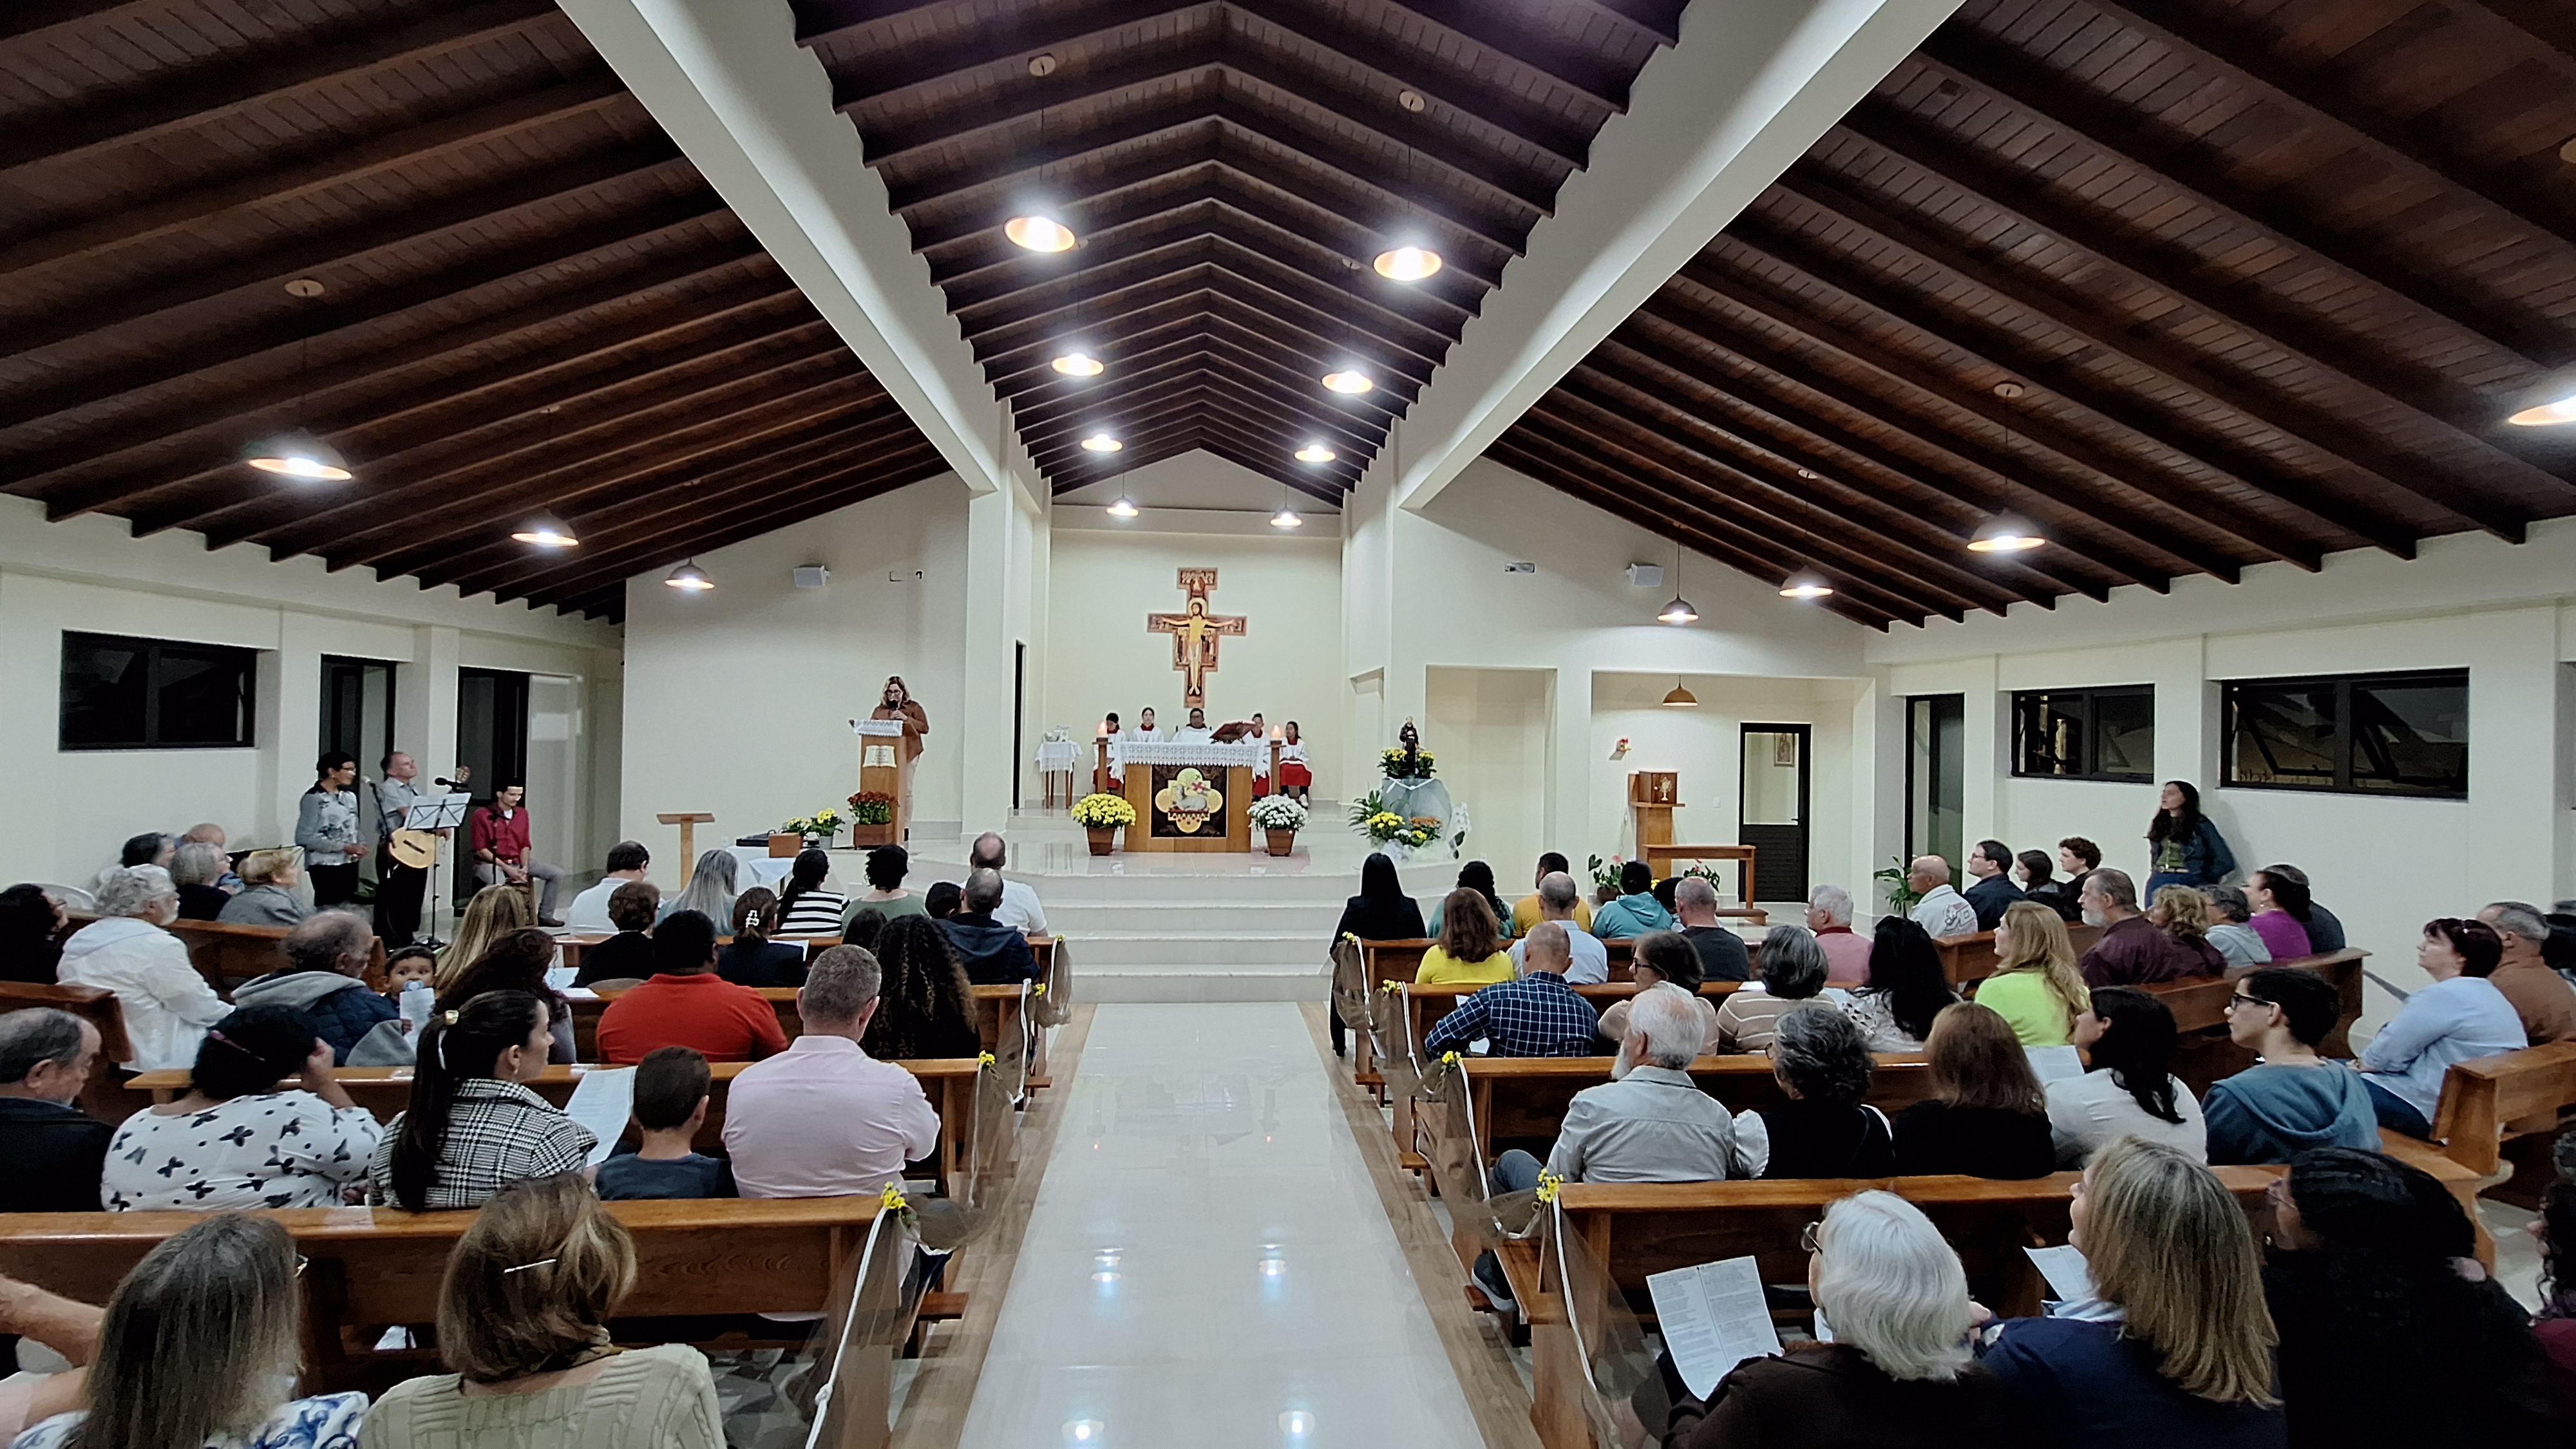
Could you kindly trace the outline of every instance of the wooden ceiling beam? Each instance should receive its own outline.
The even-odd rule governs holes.
[[[1097,379],[1070,378],[1055,371],[1049,358],[1033,358],[1011,373],[988,373],[988,381],[1005,400],[1043,394],[1039,400],[1091,391],[1124,372],[1155,363],[1173,347],[1205,336],[1224,335],[1235,341],[1258,343],[1255,349],[1275,362],[1284,362],[1300,374],[1321,377],[1333,365],[1294,335],[1282,338],[1283,328],[1266,334],[1203,300],[1193,311],[1159,312],[1156,324],[1134,331],[1085,333],[1081,338],[1110,370]],[[1387,384],[1391,392],[1408,379],[1394,378]],[[1151,319],[1120,318],[1122,324]]]
[[[858,38],[856,33],[887,19],[929,8],[940,0],[794,0],[789,9],[795,26],[794,39],[799,46],[810,47]]]
[[[2029,437],[2061,458],[2176,511],[2192,524],[2206,524],[2233,532],[2249,545],[2313,573],[2321,567],[2322,545],[2282,523],[2247,513],[2221,494],[2203,491],[2193,479],[2164,477],[2163,465],[2110,451],[2043,412],[2028,394],[2008,406],[1991,391],[1997,381],[2025,378],[2211,476],[2214,481],[2288,501],[2270,485],[2277,470],[2231,466],[2214,447],[2177,432],[2174,421],[2091,386],[2051,365],[2030,366],[2027,357],[2001,362],[1985,355],[1960,325],[1899,288],[1878,283],[1786,231],[1758,218],[1743,218],[1693,264],[1705,267],[1718,246],[1804,275],[1921,334],[1954,354],[1959,373],[1982,369],[1993,377],[1980,388],[1967,376],[1946,376],[1893,349],[1876,348],[1878,363],[1942,402]],[[1738,290],[1767,290],[1767,284],[1752,276],[1732,277]],[[1868,346],[1867,341],[1836,330],[1829,345]],[[1766,298],[1761,310],[1769,317],[1789,298]]]
[[[1341,497],[1328,497],[1311,489],[1296,476],[1296,471],[1307,465],[1291,463],[1282,464],[1271,461],[1269,455],[1254,452],[1221,436],[1212,435],[1199,444],[1202,450],[1315,500],[1339,510],[1347,500]]]
[[[1547,80],[1607,114],[1626,111],[1632,82],[1625,67],[1601,54],[1582,55],[1565,47],[1541,43],[1515,18],[1527,12],[1516,6],[1497,6],[1489,0],[1403,0],[1393,7],[1419,20],[1435,32],[1424,49],[1445,53],[1455,41],[1464,41]]]
[[[1258,398],[1275,417],[1294,420],[1308,435],[1323,433],[1338,449],[1374,451],[1383,438],[1362,421],[1333,411],[1328,404],[1310,403],[1283,394],[1282,384],[1264,371],[1259,355],[1201,338],[1161,355],[1152,365],[1157,379],[1172,377],[1171,364],[1187,361],[1202,363],[1198,371],[1220,374],[1228,384]],[[1109,396],[1093,395],[1090,406],[1052,410],[1042,415],[1015,409],[1015,417],[1025,418],[1020,435],[1033,446],[1068,433],[1088,433],[1094,411],[1108,408],[1122,424],[1132,413],[1137,393],[1128,391]]]
[[[1945,137],[1934,137],[1909,118],[1891,122],[1883,106],[1865,101],[1837,124],[1837,129],[1953,186],[2040,233],[2080,249],[2132,285],[2168,298],[2263,344],[2328,381],[2420,419],[2525,483],[2557,492],[2576,490],[2573,483],[2500,447],[2488,433],[2496,432],[2497,408],[2442,376],[2403,376],[2345,335],[2331,335],[2304,317],[2289,317],[2258,289],[2212,284],[2200,275],[2200,258],[2173,261],[2117,237],[2036,182]],[[2522,519],[2487,507],[2477,524],[2508,541],[2522,541]],[[2415,469],[2429,468],[2429,459],[2416,459]]]
[[[1158,193],[1174,184],[1173,178],[1198,168],[1222,164],[1228,138],[1222,127],[1204,118],[1198,124],[1175,127],[1155,145],[1128,148],[1112,160],[1083,174],[1081,194],[1060,196],[1061,216],[1080,236],[1130,213],[1129,208],[1153,203],[1137,201],[1136,192]],[[912,249],[931,263],[935,273],[962,249],[997,257],[1003,248],[1018,252],[1003,231],[1008,211],[990,205],[931,208],[927,203],[910,208],[891,208],[910,228]]]
[[[523,130],[634,102],[616,76],[604,68],[545,88],[351,144],[335,143],[312,160],[249,173],[118,209],[95,218],[53,225],[0,249],[0,275],[35,272],[210,224],[233,213],[271,210],[287,202],[443,156]]]
[[[298,93],[315,85],[403,63],[426,60],[519,31],[559,13],[548,0],[485,0],[408,24],[381,28],[372,23],[244,59],[237,54],[217,57],[146,84],[75,102],[72,106],[20,115],[10,133],[0,136],[0,173],[40,163],[58,163],[95,149],[188,128],[255,103]]]
[[[1926,232],[1818,176],[1802,163],[1773,183],[1779,192],[1834,218],[1835,222],[1908,254],[2054,324],[2091,349],[2149,371],[2258,422],[2316,452],[2363,482],[2408,491],[2348,454],[2361,452],[2325,419],[2303,416],[2267,389],[2223,384],[2203,369],[2189,350],[2152,334],[2106,324],[2100,311],[2057,296],[2042,285]],[[2414,557],[2415,537],[2403,522],[2359,502],[2330,494],[2321,483],[2278,474],[2279,496],[2313,515],[2367,537],[2374,545],[2401,558]],[[2018,363],[2071,378],[2080,375],[2064,365],[2027,363]],[[2018,337],[2018,333],[1995,327],[1997,337]]]
[[[1227,435],[1248,455],[1271,460],[1270,467],[1286,456],[1274,439],[1236,415],[1218,409],[1202,394],[1196,402],[1166,415],[1155,427],[1137,432],[1134,442],[1118,456],[1134,453],[1138,458],[1105,478],[1078,465],[1080,460],[1062,447],[1055,448],[1039,466],[1048,476],[1087,475],[1084,486],[1113,481],[1120,472],[1128,472],[1168,453],[1157,451],[1176,439],[1193,440],[1212,435]],[[1338,502],[1339,493],[1330,496]]]
[[[1323,423],[1340,418],[1342,429],[1364,438],[1383,430],[1395,416],[1394,410],[1367,397],[1345,400],[1316,387],[1309,398],[1296,382],[1218,344],[1175,356],[1120,381],[1114,389],[1044,405],[1013,409],[1015,419],[1024,432],[1039,431],[1056,422],[1068,420],[1114,420],[1124,400],[1171,379],[1206,372],[1220,373],[1270,405]]]
[[[1175,417],[1190,419],[1213,416],[1230,420],[1282,457],[1289,457],[1309,439],[1307,433],[1282,427],[1276,419],[1244,407],[1241,398],[1203,380],[1121,418],[1125,432],[1142,436],[1145,429]],[[1029,447],[1043,467],[1080,449],[1079,440],[1067,433],[1057,433]],[[1345,457],[1329,464],[1307,465],[1318,476],[1356,480],[1357,464]]]
[[[1047,369],[1051,383],[1006,392],[1015,409],[1032,409],[1079,398],[1115,396],[1126,378],[1197,350],[1210,350],[1245,361],[1279,390],[1312,401],[1319,416],[1345,417],[1341,396],[1328,394],[1319,384],[1327,365],[1309,361],[1302,368],[1295,352],[1285,355],[1256,329],[1239,319],[1211,312],[1170,330],[1152,347],[1133,347],[1120,343],[1111,359],[1111,370],[1093,379],[1066,378]],[[1369,395],[1386,394],[1375,406],[1390,413],[1400,411],[1410,389],[1389,385]]]
[[[2464,0],[2467,8],[2490,15],[2521,33],[2533,47],[2556,59],[2551,64],[2563,77],[2576,78],[2570,74],[2576,71],[2576,18],[2560,0]]]
[[[1084,326],[1078,334],[1046,335],[1008,348],[990,349],[991,337],[968,339],[989,378],[1011,376],[1034,367],[1049,366],[1066,341],[1081,340],[1098,348],[1104,361],[1115,363],[1119,349],[1129,344],[1129,327],[1148,332],[1174,317],[1212,313],[1261,330],[1286,344],[1285,350],[1311,361],[1315,377],[1355,360],[1368,367],[1381,389],[1410,402],[1428,382],[1437,364],[1386,345],[1381,340],[1335,316],[1206,267],[1199,270],[1200,287],[1165,295]]]

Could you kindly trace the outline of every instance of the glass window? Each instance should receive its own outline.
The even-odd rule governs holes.
[[[2124,686],[2091,690],[2023,691],[2013,695],[2014,746],[2013,774],[2023,777],[2086,779],[2134,782],[2151,780],[2154,766],[2154,703],[2152,686]]]
[[[2223,688],[2227,743],[2223,785],[2466,798],[2468,672],[2455,670],[2421,674],[2377,674],[2282,680],[2229,681]]]
[[[177,748],[248,748],[254,744],[252,704],[257,652],[243,649],[68,632],[63,635],[59,744],[65,750]]]

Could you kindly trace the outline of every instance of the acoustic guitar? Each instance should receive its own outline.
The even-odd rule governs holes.
[[[437,859],[439,851],[438,837],[435,832],[423,830],[397,829],[390,833],[388,850],[394,860],[402,866],[422,870],[432,869]]]

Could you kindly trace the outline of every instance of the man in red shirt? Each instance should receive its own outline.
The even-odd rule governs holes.
[[[770,1001],[753,989],[725,981],[716,973],[717,937],[714,923],[702,912],[683,910],[666,917],[652,931],[655,975],[610,1003],[599,1019],[597,1041],[602,1060],[613,1065],[634,1065],[659,1046],[686,1046],[714,1061],[748,1062],[784,1051],[788,1044]]]
[[[524,786],[516,783],[500,786],[489,803],[474,810],[468,818],[469,842],[478,880],[485,886],[502,883],[525,885],[533,878],[542,882],[542,899],[536,904],[540,925],[554,928],[563,924],[555,912],[560,869],[531,859],[529,815],[524,807]]]

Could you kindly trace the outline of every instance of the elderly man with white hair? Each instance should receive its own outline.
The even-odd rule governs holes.
[[[100,918],[65,941],[57,973],[60,983],[104,988],[117,996],[134,1056],[120,1065],[137,1072],[191,1067],[206,1029],[231,1011],[193,967],[184,944],[163,928],[177,918],[178,896],[168,872],[157,865],[113,868],[102,880],[97,900]]]
[[[1570,963],[1563,975],[1569,985],[1606,984],[1608,961],[1607,946],[1579,923],[1580,892],[1571,874],[1560,871],[1541,876],[1537,884],[1538,916],[1510,948],[1516,969],[1522,966],[1528,931],[1549,920],[1564,924],[1570,951]]]
[[[1921,896],[1909,915],[1935,939],[1974,934],[1979,929],[1974,906],[1953,887],[1951,867],[1944,857],[1926,854],[1911,861],[1906,883]]]
[[[1827,985],[1856,988],[1867,984],[1872,939],[1854,932],[1855,904],[1849,891],[1837,885],[1826,884],[1813,887],[1808,898],[1805,923],[1814,936],[1828,963]]]

